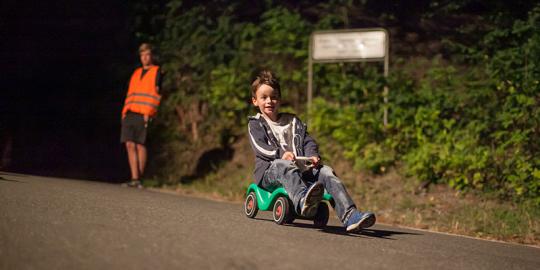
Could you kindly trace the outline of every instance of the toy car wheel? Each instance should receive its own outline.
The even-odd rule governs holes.
[[[293,224],[294,220],[296,219],[296,215],[294,210],[290,208],[288,215],[286,217],[285,223],[288,224]],[[290,207],[292,207],[293,204],[291,200],[289,199],[287,199],[288,202]]]
[[[317,212],[317,213],[314,218],[314,226],[320,228],[322,228],[326,226],[328,222],[329,218],[329,209],[327,204],[323,202],[321,202],[318,207]]]
[[[330,206],[333,208],[335,208],[335,201],[333,198],[329,200]]]
[[[279,197],[274,204],[273,213],[273,218],[276,223],[280,225],[282,225],[286,223],[286,222],[290,217],[290,205],[287,199],[283,197]]]
[[[245,215],[250,218],[254,218],[257,215],[258,209],[257,201],[256,196],[254,192],[250,192],[247,196],[245,200],[244,207]]]
[[[293,224],[294,220],[295,220],[295,216],[291,213],[289,213],[289,214],[285,221],[286,224]],[[291,203],[290,205],[292,205]]]
[[[292,210],[288,212],[290,213],[286,216],[285,223],[288,224],[293,224],[293,223],[296,218],[293,211]],[[293,202],[289,201],[289,205],[292,205],[292,203]]]

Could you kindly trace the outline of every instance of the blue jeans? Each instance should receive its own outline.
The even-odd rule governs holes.
[[[344,223],[350,212],[356,209],[355,205],[340,179],[335,174],[331,167],[324,165],[318,168],[311,169],[302,173],[296,165],[291,161],[281,159],[277,159],[272,162],[270,167],[266,170],[260,185],[267,190],[272,191],[279,187],[283,187],[287,192],[296,210],[300,209],[300,200],[305,193],[306,188],[317,181],[321,182],[328,193],[333,196],[335,203],[335,210],[339,219]]]

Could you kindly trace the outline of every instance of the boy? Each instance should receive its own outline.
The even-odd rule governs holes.
[[[271,191],[280,186],[284,187],[293,203],[294,209],[302,216],[311,217],[315,215],[325,189],[332,195],[335,201],[335,209],[339,218],[348,232],[353,232],[370,227],[375,223],[376,219],[374,213],[358,211],[350,196],[341,181],[334,173],[331,167],[321,164],[317,143],[308,134],[305,126],[295,115],[286,113],[279,113],[281,95],[279,82],[275,75],[269,70],[262,70],[251,85],[252,103],[260,110],[258,114],[249,118],[248,129],[250,142],[255,154],[256,166],[255,164],[254,182],[263,188]],[[295,164],[295,159],[300,156],[308,156],[312,164],[311,168],[305,170]]]

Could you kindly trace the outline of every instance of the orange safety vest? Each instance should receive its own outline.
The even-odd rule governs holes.
[[[152,117],[156,115],[158,107],[160,103],[161,96],[157,93],[156,86],[156,79],[159,66],[151,66],[141,79],[142,68],[137,68],[131,77],[127,94],[122,112],[122,117],[124,117],[128,111],[138,113]]]

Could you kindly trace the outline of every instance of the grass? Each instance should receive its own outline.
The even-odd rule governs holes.
[[[383,175],[375,175],[351,170],[352,164],[345,160],[339,160],[339,151],[328,151],[328,155],[333,162],[328,162],[335,170],[337,174],[343,181],[360,209],[369,210],[376,213],[379,221],[384,223],[458,234],[488,239],[535,245],[540,245],[540,208],[531,202],[517,203],[497,200],[484,195],[478,194],[458,192],[445,185],[433,185],[419,193],[417,186],[418,182],[414,179],[405,178],[397,170],[391,170]],[[165,186],[163,188],[186,194],[191,194],[229,201],[243,201],[246,188],[251,182],[253,163],[253,156],[248,142],[243,139],[233,145],[235,152],[233,159],[216,170],[188,184],[180,184]]]
[[[465,194],[454,191],[443,185],[433,186],[427,193],[419,194],[405,190],[401,192],[377,192],[369,196],[360,196],[355,192],[357,200],[361,201],[366,208],[373,208],[379,215],[381,220],[386,223],[403,225],[443,232],[453,233],[491,239],[538,245],[540,240],[540,210],[532,204],[527,202],[519,204],[482,198],[482,196],[471,194]],[[376,189],[377,185],[368,185],[364,190]]]

